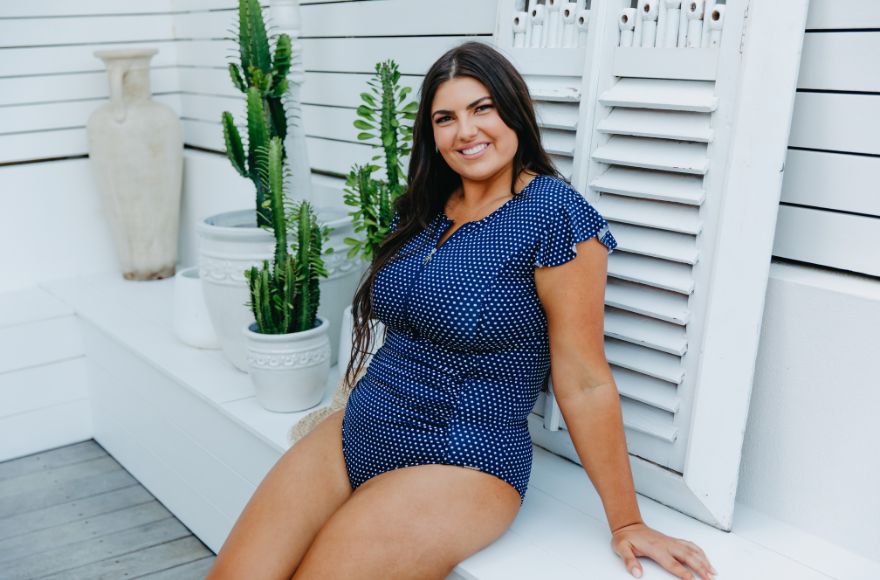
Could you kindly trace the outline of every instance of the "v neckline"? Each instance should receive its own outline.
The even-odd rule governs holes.
[[[485,217],[478,220],[473,220],[465,222],[460,226],[439,246],[434,245],[432,253],[440,250],[454,236],[463,228],[473,225],[477,225],[485,223],[499,214],[505,208],[525,195],[532,186],[534,182],[543,177],[543,175],[536,175],[520,192],[509,199]],[[445,212],[445,208],[441,208],[439,214],[441,222],[445,224],[454,224],[454,220],[450,219]],[[440,234],[439,238],[449,229],[446,226]]]

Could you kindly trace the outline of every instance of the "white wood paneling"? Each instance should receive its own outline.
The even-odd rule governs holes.
[[[880,32],[874,31],[857,32],[849,31],[828,33],[806,33],[798,82],[798,89],[874,92],[880,92],[880,66],[877,66],[876,60],[868,55],[880,55]]]
[[[0,421],[9,416],[36,411],[59,404],[89,398],[85,357],[81,356],[76,358],[47,363],[42,365],[0,374]]]
[[[93,431],[90,402],[87,397],[14,415],[0,419],[0,462],[6,460],[89,439],[93,437]]]
[[[787,156],[782,198],[782,202],[870,215],[880,217],[880,190],[875,183],[880,172],[880,157],[864,156],[841,153],[830,153],[789,149]]]
[[[876,276],[880,276],[880,219],[856,215],[783,205],[780,207],[774,243],[774,254],[792,259]]]
[[[47,21],[43,18],[0,19],[0,49],[12,47],[43,46],[49,45],[100,44],[141,39],[141,41],[169,41],[174,39],[174,32],[171,14],[137,14],[135,15],[110,15],[97,18],[88,16],[70,17],[64,19],[63,26],[54,26],[50,28],[51,34],[47,35]]]
[[[83,355],[84,349],[75,316],[62,317],[13,326],[0,328],[0,373],[33,367],[61,360],[72,359]]]
[[[880,4],[875,0],[811,0],[806,26],[806,30],[835,29],[845,29],[880,28]]]
[[[789,146],[815,149],[851,152],[880,155],[880,115],[876,114],[880,97],[870,95],[804,93],[797,93]]]
[[[162,13],[170,11],[173,3],[180,3],[175,0],[151,0],[147,5],[141,0],[92,0],[73,2],[66,0],[37,0],[26,2],[5,2],[0,17],[9,18],[24,18],[119,14],[142,14],[155,12]],[[229,4],[224,0],[216,0],[216,4]]]

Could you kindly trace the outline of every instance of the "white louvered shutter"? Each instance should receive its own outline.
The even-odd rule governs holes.
[[[620,395],[626,434],[637,490],[722,529],[729,529],[762,312],[782,172],[772,164],[784,160],[807,0],[798,0],[783,10],[778,6],[749,7],[749,1],[709,2],[705,14],[724,12],[722,31],[692,47],[621,46],[620,18],[631,2],[592,0],[586,44],[569,56],[564,48],[513,48],[512,22],[516,1],[501,1],[496,39],[525,76],[541,113],[541,87],[573,85],[581,100],[572,140],[554,124],[541,126],[549,149],[556,143],[573,143],[571,181],[607,219],[619,245],[609,257],[605,321],[605,349]],[[580,463],[551,391],[542,394],[529,421],[534,443]],[[560,60],[583,66],[579,80],[558,66]],[[644,12],[651,0],[639,0],[627,17]],[[765,100],[765,111],[749,110],[746,103]],[[776,27],[771,22],[783,15],[790,23]]]

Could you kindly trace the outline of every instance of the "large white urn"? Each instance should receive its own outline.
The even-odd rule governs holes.
[[[158,51],[153,49],[96,50],[95,55],[104,61],[107,68],[110,86],[110,101],[93,112],[87,122],[90,161],[114,242],[124,278],[132,280],[163,279],[174,275],[177,252],[182,181],[183,147],[181,124],[173,109],[151,100],[149,62]]]
[[[249,300],[247,281],[243,273],[252,266],[261,264],[263,260],[271,260],[274,248],[274,237],[270,231],[257,227],[255,211],[251,209],[223,213],[208,217],[197,228],[200,241],[199,272],[206,303],[223,352],[237,369],[248,372],[245,336],[241,330],[255,321],[247,304]],[[342,311],[351,301],[361,273],[360,263],[346,257],[347,248],[342,239],[353,234],[351,219],[344,211],[326,208],[317,208],[319,222],[334,229],[324,247],[334,249],[323,257],[329,276],[320,282],[320,299],[318,315],[328,322],[328,335],[331,346],[330,365],[337,362]]]

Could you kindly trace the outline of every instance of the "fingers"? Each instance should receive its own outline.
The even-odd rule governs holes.
[[[618,555],[623,559],[625,567],[634,577],[639,578],[642,576],[642,568],[637,558],[633,552],[632,546],[627,542],[623,542],[617,546]]]
[[[703,580],[713,580],[714,571],[701,549],[693,543],[682,540],[675,539],[663,546],[657,546],[653,552],[648,555],[675,576],[684,580],[695,580],[699,578]],[[694,570],[698,576],[694,576]]]

